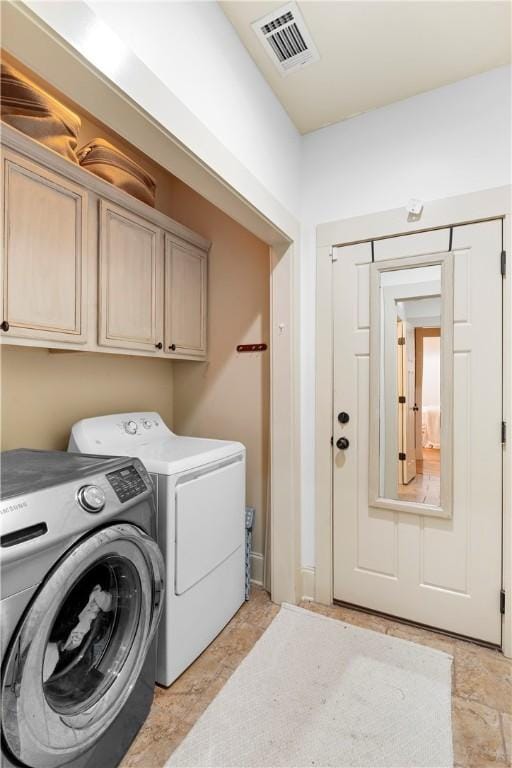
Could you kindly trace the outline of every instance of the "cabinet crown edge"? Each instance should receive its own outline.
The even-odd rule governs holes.
[[[78,165],[73,163],[53,150],[40,143],[16,129],[1,121],[0,125],[1,139],[1,146],[14,151],[73,182],[81,185],[84,189],[120,206],[156,225],[170,234],[207,252],[211,249],[211,242],[165,214],[138,200],[126,192],[112,185]]]

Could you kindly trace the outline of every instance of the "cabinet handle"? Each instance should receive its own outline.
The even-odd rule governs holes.
[[[174,343],[170,345],[169,348],[171,351],[175,351],[176,349],[176,343],[175,345]]]
[[[6,321],[4,320],[0,325],[0,329],[5,332],[9,331],[10,326],[9,325],[8,321]]]
[[[158,349],[162,349],[163,345],[162,342],[159,342],[155,344],[155,347]]]

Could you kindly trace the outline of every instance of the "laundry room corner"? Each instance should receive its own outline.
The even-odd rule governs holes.
[[[174,366],[173,406],[175,431],[181,434],[237,440],[245,445],[247,452],[247,505],[256,509],[253,536],[252,579],[261,585],[265,582],[265,551],[266,529],[269,518],[268,505],[270,413],[270,253],[267,245],[177,179],[172,186],[172,202],[173,216],[211,241],[208,265],[208,343],[209,353],[207,362],[192,366],[177,361]],[[262,342],[266,347],[264,351],[238,352],[237,347]]]

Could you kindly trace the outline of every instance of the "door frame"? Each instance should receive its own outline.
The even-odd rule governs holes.
[[[150,114],[148,103],[142,106],[129,94],[130,82],[125,78],[117,82],[115,73],[103,73],[83,48],[83,29],[95,19],[94,13],[84,1],[78,0],[73,7],[75,29],[70,16],[58,14],[61,25],[59,33],[25,5],[11,2],[0,3],[2,18],[2,48],[73,101],[80,92],[80,106],[158,163],[267,244],[270,256],[270,412],[269,523],[269,558],[272,601],[297,603],[301,598],[300,538],[300,446],[299,287],[300,223],[207,127],[127,48],[123,71],[130,72],[130,81],[143,84],[147,95],[153,100],[151,109],[160,110],[162,122]],[[173,133],[162,118],[172,115]]]
[[[426,202],[421,215],[413,216],[404,207],[328,223],[317,226],[316,281],[316,336],[315,469],[315,601],[326,604],[333,604],[333,483],[331,442],[333,419],[333,326],[332,267],[335,247],[367,242],[501,218],[503,229],[503,249],[510,254],[512,245],[511,206],[512,186],[504,186],[463,195]],[[512,443],[510,437],[503,449],[503,588],[506,594],[506,608],[502,620],[502,647],[505,655],[512,658]],[[503,281],[503,418],[512,430],[512,284],[509,267]]]

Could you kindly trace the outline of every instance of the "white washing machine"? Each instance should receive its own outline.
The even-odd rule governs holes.
[[[73,426],[68,450],[98,454],[135,456],[141,459],[153,480],[157,497],[158,542],[166,563],[166,599],[159,631],[157,658],[157,682],[168,687],[197,657],[212,641],[237,611],[244,600],[245,545],[245,448],[241,443],[199,438],[177,436],[167,427],[157,412],[117,414],[82,420]]]

